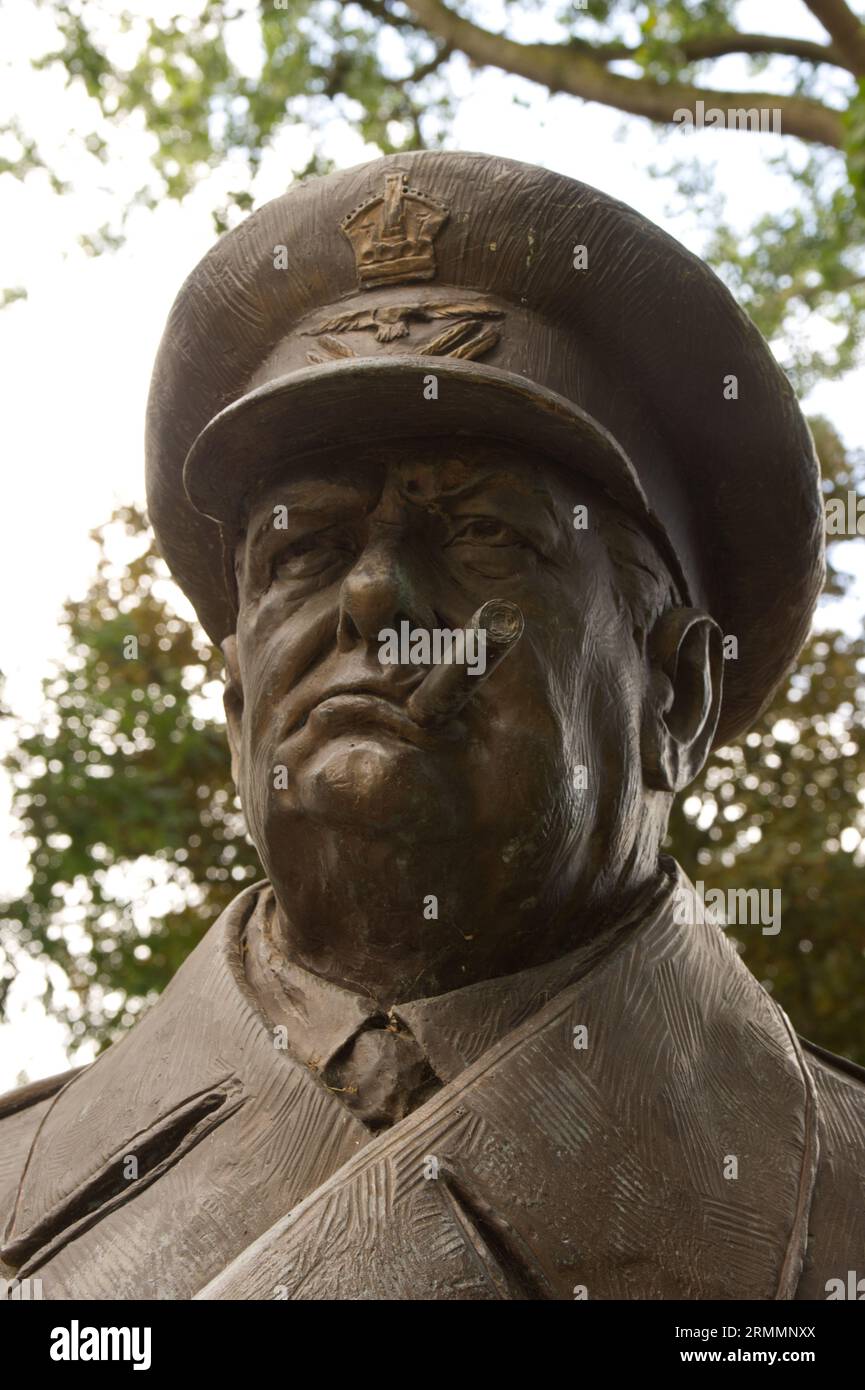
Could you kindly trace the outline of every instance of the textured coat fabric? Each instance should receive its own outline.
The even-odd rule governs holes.
[[[309,1068],[278,1047],[244,975],[240,941],[260,888],[236,898],[136,1029],[82,1072],[0,1102],[0,1211],[5,1271],[41,1277],[45,1299],[318,1299],[825,1298],[827,1282],[861,1266],[865,1232],[865,1083],[855,1068],[800,1044],[781,1010],[750,975],[717,925],[679,925],[668,896],[632,934],[617,935],[588,971],[479,1056],[414,1113],[374,1137]]]

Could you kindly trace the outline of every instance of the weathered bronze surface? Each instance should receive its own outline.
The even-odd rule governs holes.
[[[806,635],[824,569],[818,474],[806,425],[764,342],[708,269],[630,209],[558,174],[486,156],[428,153],[385,159],[296,187],[221,240],[180,291],[156,363],[147,422],[150,511],[163,553],[226,658],[226,718],[236,783],[267,880],[239,894],[147,1015],[93,1065],[1,1099],[3,1269],[42,1278],[45,1298],[360,1299],[816,1299],[860,1261],[865,1233],[865,1072],[800,1040],[661,848],[672,799],[698,775],[713,745],[742,733],[765,705]]]

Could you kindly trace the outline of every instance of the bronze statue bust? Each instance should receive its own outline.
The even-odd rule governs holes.
[[[268,879],[240,894],[136,1028],[89,1067],[0,1100],[1,1134],[14,1157],[1,1190],[3,1273],[41,1276],[45,1298],[314,1299],[818,1298],[860,1258],[865,1227],[865,1072],[798,1039],[783,1013],[742,964],[718,923],[678,909],[695,895],[682,870],[660,851],[673,798],[698,775],[712,746],[747,730],[797,656],[823,579],[822,514],[813,444],[790,388],[755,329],[708,268],[631,209],[556,173],[484,155],[422,153],[386,159],[298,185],[223,238],[181,288],[158,355],[147,417],[150,514],[165,558],[225,656],[227,721],[236,783]]]

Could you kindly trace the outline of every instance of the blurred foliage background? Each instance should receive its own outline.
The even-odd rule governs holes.
[[[671,179],[682,206],[700,210],[712,235],[708,256],[771,340],[800,389],[855,364],[865,335],[865,43],[860,0],[793,0],[782,7],[770,0],[420,0],[161,0],[137,10],[131,0],[39,0],[49,36],[34,60],[36,68],[56,71],[92,98],[92,124],[70,133],[83,157],[110,172],[118,133],[148,130],[151,153],[149,177],[103,226],[81,233],[92,255],[119,246],[131,211],[187,196],[217,168],[228,167],[235,183],[213,215],[218,232],[234,224],[252,208],[261,164],[286,131],[298,126],[313,135],[312,154],[287,177],[328,171],[326,132],[342,117],[383,153],[447,144],[460,98],[476,75],[492,68],[535,84],[553,96],[598,103],[657,129],[660,156],[677,110],[707,108],[778,111],[782,134],[771,163],[790,174],[790,205],[759,208],[746,236],[729,225],[706,163],[677,157],[658,162],[657,173]],[[0,124],[0,169],[22,178],[41,169],[62,195],[67,177],[16,116]],[[837,329],[816,346],[804,329],[815,312]],[[821,38],[798,37],[804,17]],[[1,292],[12,303],[27,287],[13,286]]]
[[[818,0],[799,6],[820,22],[821,39],[798,38],[791,7],[762,6],[774,26],[790,18],[791,34],[752,32],[744,19],[758,7],[733,0],[680,0],[652,5],[629,0],[504,0],[493,25],[485,5],[437,0],[292,0],[258,6],[249,0],[203,0],[160,22],[113,4],[43,2],[55,39],[35,61],[86,87],[99,113],[92,129],[75,132],[89,158],[110,162],[110,131],[143,123],[154,139],[151,176],[132,201],[139,207],[187,197],[208,172],[231,159],[238,185],[215,215],[218,231],[235,224],[253,205],[256,170],[282,130],[296,123],[323,133],[337,112],[383,152],[447,144],[456,106],[454,73],[494,67],[573,98],[612,106],[629,118],[669,128],[675,111],[704,98],[708,106],[780,109],[783,130],[773,162],[789,174],[790,205],[759,210],[745,235],[728,225],[708,167],[679,157],[652,171],[673,181],[681,206],[699,210],[708,235],[706,256],[754,318],[801,392],[860,363],[865,332],[865,25],[845,0]],[[99,532],[100,560],[90,593],[64,610],[68,658],[46,678],[44,716],[36,728],[2,708],[17,737],[6,762],[33,874],[27,891],[4,906],[0,929],[0,1004],[22,951],[45,963],[45,1006],[69,1026],[71,1041],[111,1041],[153,1000],[227,901],[260,872],[232,788],[215,693],[222,659],[174,609],[166,572],[140,512],[130,506]],[[764,937],[757,926],[735,929],[745,960],[790,1013],[800,1033],[865,1064],[865,936],[862,929],[865,780],[865,633],[832,627],[832,605],[850,583],[834,545],[821,621],[797,666],[756,728],[734,746],[720,749],[672,817],[669,845],[691,875],[711,888],[781,888],[782,930]],[[828,497],[865,492],[865,455],[844,446],[828,420],[812,421]],[[5,127],[0,173],[47,172],[61,197],[65,186],[27,131],[14,121]],[[127,206],[112,223],[83,235],[94,255],[122,244]],[[326,171],[329,163],[318,152],[296,175]],[[730,87],[731,59],[749,80]],[[16,285],[0,293],[6,303],[27,292]]]

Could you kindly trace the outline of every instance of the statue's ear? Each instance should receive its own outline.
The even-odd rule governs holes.
[[[222,641],[221,648],[225,662],[225,684],[223,700],[227,723],[227,729],[231,758],[232,777],[236,786],[239,786],[239,777],[243,699],[243,692],[236,646],[236,634],[231,634]]]
[[[650,670],[644,701],[641,745],[644,782],[652,788],[677,794],[699,774],[710,752],[720,712],[723,674],[722,634],[716,623],[707,614],[691,608],[669,609],[655,624],[646,647]]]

